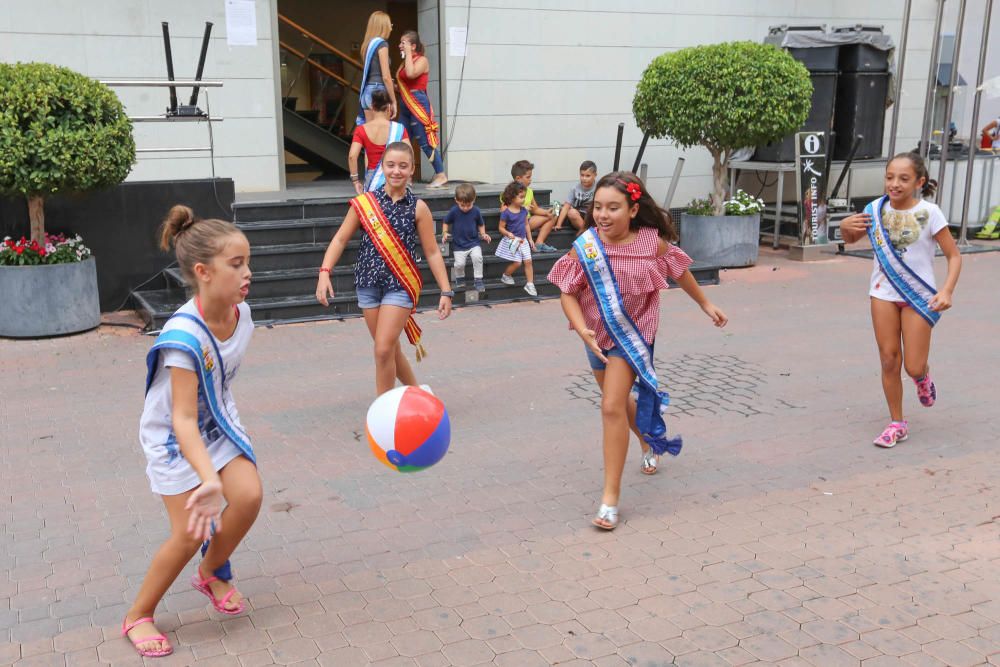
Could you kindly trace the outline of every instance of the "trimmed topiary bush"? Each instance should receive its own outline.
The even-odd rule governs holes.
[[[130,171],[135,158],[135,145],[132,134],[132,126],[119,99],[107,86],[67,68],[43,63],[0,63],[0,195],[27,197],[32,240],[45,244],[44,219],[44,197],[57,193],[82,192],[113,186],[123,181]]]
[[[669,138],[684,148],[699,144],[706,147],[713,156],[713,188],[711,199],[714,215],[722,215],[728,165],[732,152],[742,147],[768,143],[780,139],[801,126],[805,121],[811,106],[812,86],[807,69],[785,52],[775,46],[748,42],[732,42],[687,48],[658,56],[646,69],[638,85],[633,102],[633,113],[639,127],[654,138]]]

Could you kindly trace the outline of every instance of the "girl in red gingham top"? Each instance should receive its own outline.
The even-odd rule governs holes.
[[[669,213],[658,206],[635,175],[629,172],[614,172],[605,176],[597,183],[592,207],[585,219],[585,228],[596,227],[622,297],[624,308],[652,351],[659,324],[660,290],[667,289],[670,277],[696,302],[718,328],[728,323],[725,314],[707,299],[689,269],[692,259],[673,243],[677,238]],[[639,438],[643,449],[641,472],[652,475],[657,471],[658,457],[643,441],[635,422],[636,400],[630,393],[637,376],[605,329],[596,300],[574,250],[557,260],[547,278],[562,291],[561,302],[570,326],[582,338],[596,380],[602,391],[602,409],[605,476],[602,504],[594,523],[600,528],[613,529],[617,524],[621,479],[628,448],[630,426]]]

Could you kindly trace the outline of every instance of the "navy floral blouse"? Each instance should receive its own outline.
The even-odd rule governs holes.
[[[357,287],[377,287],[387,291],[403,289],[401,285],[384,261],[368,235],[362,228],[362,237],[355,268],[355,283]],[[417,241],[415,213],[417,199],[408,189],[403,197],[394,203],[383,187],[373,192],[380,206],[408,252],[413,257]]]

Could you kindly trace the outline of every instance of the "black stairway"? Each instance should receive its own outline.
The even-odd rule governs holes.
[[[327,246],[349,207],[349,196],[292,201],[233,204],[234,220],[247,236],[251,246],[252,284],[248,301],[257,324],[284,323],[361,316],[354,291],[353,266],[359,244],[360,231],[350,243],[332,276],[335,295],[328,309],[317,303],[314,296],[318,269]],[[500,277],[507,262],[494,256],[500,236],[497,230],[499,215],[498,189],[481,188],[477,200],[493,240],[483,246],[486,293],[456,291],[455,306],[496,304],[522,300],[537,300],[558,297],[559,291],[544,278],[553,264],[570,247],[575,234],[569,226],[550,235],[546,242],[562,250],[555,253],[533,253],[537,298],[525,293],[523,269],[515,275],[517,284],[513,286],[502,284]],[[134,305],[151,330],[158,330],[170,315],[187,300],[184,282],[177,268],[166,270],[160,288],[133,292]],[[439,239],[441,221],[454,202],[451,190],[417,193],[432,210]],[[426,262],[418,261],[424,281],[418,310],[435,309],[439,299],[439,291]],[[696,264],[691,269],[701,284],[718,284],[718,268]],[[549,203],[549,191],[538,190],[535,197],[543,207]],[[466,267],[466,286],[472,287],[472,267],[469,261]],[[453,259],[449,256],[445,260],[450,272]]]
[[[308,119],[302,114],[283,106],[283,119],[284,147],[292,154],[323,171],[349,171],[347,156],[350,146],[350,142]]]

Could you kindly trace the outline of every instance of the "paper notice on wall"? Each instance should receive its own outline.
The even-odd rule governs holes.
[[[467,53],[467,27],[449,27],[449,56],[458,57],[465,57]]]
[[[257,46],[256,8],[254,0],[225,0],[226,25],[227,33],[227,45],[232,46]]]

